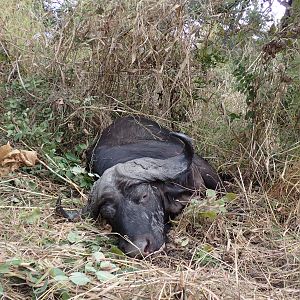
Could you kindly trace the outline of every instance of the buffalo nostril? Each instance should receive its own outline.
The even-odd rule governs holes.
[[[149,255],[151,252],[151,244],[149,239],[146,239],[144,245],[144,247],[141,252],[145,255]]]
[[[146,236],[140,236],[132,241],[128,240],[129,241],[123,240],[119,245],[121,250],[122,248],[123,252],[132,257],[137,257],[142,258],[140,257],[145,257],[158,250],[159,250],[159,246],[156,242],[154,238],[148,235]]]

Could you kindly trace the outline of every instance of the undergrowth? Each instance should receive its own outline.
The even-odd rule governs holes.
[[[39,164],[32,168],[23,168],[2,178],[0,182],[0,225],[1,229],[0,256],[0,294],[3,299],[192,299],[298,299],[300,294],[299,279],[300,180],[299,23],[298,7],[294,7],[288,25],[274,24],[266,31],[268,10],[260,10],[255,1],[173,1],[169,0],[151,1],[67,1],[58,9],[51,8],[48,1],[4,1],[0,16],[0,114],[0,146],[8,141],[15,147],[38,151]],[[99,133],[117,117],[137,114],[147,116],[174,130],[180,130],[193,137],[197,152],[208,159],[222,174],[231,179],[228,194],[218,197],[210,190],[203,199],[192,199],[190,205],[173,222],[166,251],[143,260],[128,259],[118,249],[107,225],[89,222],[67,223],[55,216],[53,209],[59,196],[68,207],[82,207],[93,182],[92,175],[85,171],[85,151]]]

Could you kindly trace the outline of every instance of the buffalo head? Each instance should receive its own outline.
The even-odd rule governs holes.
[[[179,190],[182,194],[182,188],[173,186],[172,192],[166,191],[166,186],[172,186],[171,182],[187,171],[191,165],[194,153],[190,138],[181,133],[172,133],[172,135],[180,140],[184,143],[184,149],[181,154],[165,159],[156,159],[147,157],[135,159],[124,163],[120,163],[106,170],[101,177],[95,183],[90,194],[88,204],[83,208],[82,215],[88,215],[96,219],[99,215],[105,219],[111,224],[113,231],[118,233],[123,237],[120,240],[120,248],[127,254],[131,256],[145,256],[158,250],[162,247],[165,241],[165,224],[170,214],[180,210],[184,206],[174,200],[170,201],[169,197],[174,197],[174,191]]]

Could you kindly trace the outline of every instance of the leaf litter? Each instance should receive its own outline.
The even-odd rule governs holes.
[[[15,171],[21,167],[21,166],[25,166],[32,167],[36,164],[37,160],[38,160],[36,151],[32,151],[13,149],[10,144],[9,141],[7,144],[0,146],[0,177],[1,177]]]

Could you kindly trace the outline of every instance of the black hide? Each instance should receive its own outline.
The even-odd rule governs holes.
[[[145,256],[160,249],[165,244],[165,226],[169,218],[179,213],[189,200],[192,194],[205,188],[215,189],[222,184],[218,175],[208,162],[199,156],[194,154],[190,139],[182,134],[173,134],[167,129],[160,126],[154,121],[141,117],[125,117],[117,119],[114,123],[104,130],[97,141],[87,152],[87,169],[102,176],[94,185],[87,204],[82,211],[82,215],[88,215],[96,219],[101,216],[110,223],[114,231],[119,233],[124,238],[120,238],[120,248],[130,256]]]

